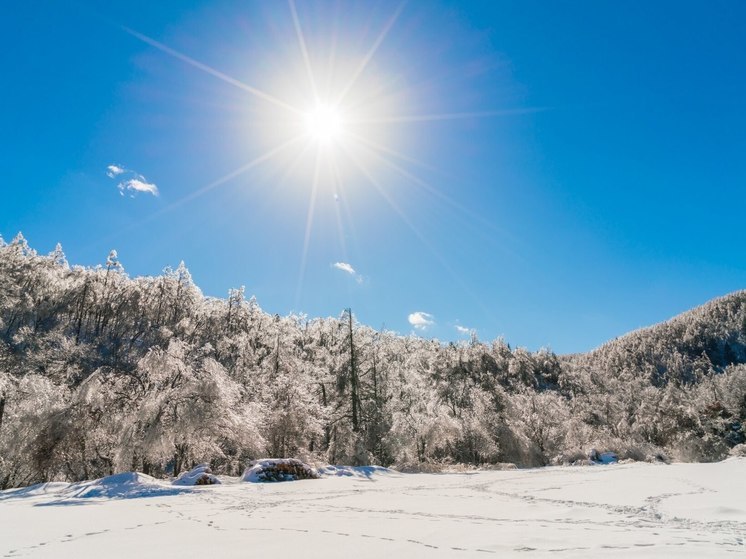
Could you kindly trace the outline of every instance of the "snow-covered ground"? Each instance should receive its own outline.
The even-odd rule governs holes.
[[[324,479],[270,484],[245,483],[225,477],[220,485],[184,488],[132,473],[80,484],[50,484],[0,493],[0,557],[105,558],[303,557],[346,558],[442,557],[457,558],[500,556],[565,557],[703,557],[746,556],[746,459],[731,459],[721,463],[659,465],[637,464],[444,474],[399,474],[378,469],[358,471],[326,469]]]

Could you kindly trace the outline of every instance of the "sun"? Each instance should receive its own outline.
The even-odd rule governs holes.
[[[320,145],[328,145],[339,140],[343,134],[343,122],[339,112],[334,106],[323,104],[318,104],[317,106],[305,113],[304,118],[305,130],[308,136]]]

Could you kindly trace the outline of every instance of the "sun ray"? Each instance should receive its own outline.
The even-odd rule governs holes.
[[[350,122],[354,124],[389,124],[442,121],[507,116],[536,113],[548,110],[546,107],[530,107],[525,108],[484,111],[446,113],[419,115],[405,115],[375,118],[351,119]]]
[[[306,223],[302,253],[300,270],[295,299],[296,307],[299,307],[306,267],[314,214],[319,181],[320,171],[321,155],[320,148],[317,152],[313,181],[311,191],[311,196],[307,213]]]
[[[463,207],[454,200],[444,193],[433,187],[426,182],[415,175],[409,172],[389,159],[385,155],[396,157],[408,162],[418,162],[404,155],[369,141],[358,135],[350,135],[362,145],[370,153],[379,160],[398,172],[403,176],[425,190],[430,194],[439,198],[455,209],[469,213],[469,210]],[[435,167],[422,163],[420,164],[432,171],[438,171]]]
[[[301,27],[294,0],[288,0],[289,5],[296,33],[308,76],[309,82],[311,86],[313,96],[316,104],[320,102],[318,90],[311,66],[310,59]]]
[[[341,205],[344,211],[342,214],[340,211],[340,218],[344,226],[345,222],[347,229],[349,231],[351,240],[357,253],[360,252],[357,240],[358,238],[352,211],[348,202],[348,197],[345,191],[345,184],[342,178],[342,173],[336,159],[332,159],[334,171],[337,175],[337,184],[339,196],[336,201]]]
[[[461,288],[464,292],[470,296],[485,313],[489,313],[488,308],[476,294],[463,280],[449,264],[436,248],[428,241],[426,237],[412,222],[406,214],[386,191],[382,185],[378,182],[358,159],[347,148],[343,151],[353,162],[367,179],[382,196],[392,209],[399,215],[402,220],[410,229],[418,239],[430,252]]]
[[[137,229],[159,217],[170,212],[188,202],[229,181],[234,178],[267,161],[285,149],[298,142],[303,138],[295,137],[264,153],[248,163],[227,174],[197,190],[146,216],[139,220],[119,229],[113,234],[96,240],[96,245],[106,242],[107,243],[121,237],[123,233]]]
[[[324,90],[324,94],[328,95],[333,83],[335,66],[337,59],[337,50],[339,38],[339,24],[340,8],[338,4],[336,7],[330,40],[330,44],[328,57],[326,64]]]
[[[407,2],[408,1],[404,0],[399,5],[387,22],[371,48],[353,73],[347,84],[341,91],[336,102],[337,105],[341,104],[346,96],[352,88],[373,57],[402,12]]]
[[[305,142],[299,151],[290,164],[286,166],[283,172],[280,176],[280,178],[276,183],[278,187],[291,175],[295,172],[308,152],[313,146],[310,142]]]
[[[247,92],[263,100],[271,103],[297,114],[301,114],[301,110],[269,94],[232,77],[190,57],[147,36],[139,32],[125,26],[121,26],[122,30],[145,43],[150,45],[165,53],[186,63],[221,80]]]
[[[388,148],[363,136],[352,131],[348,131],[347,136],[355,141],[365,145],[370,149],[379,152],[384,153],[405,162],[431,171],[438,172],[438,168],[425,162]]]
[[[336,161],[333,157],[329,162],[329,165],[331,169],[333,185],[334,185],[334,195],[335,201],[334,206],[337,225],[337,230],[339,237],[340,245],[344,261],[348,261],[348,253],[344,231],[344,225],[339,207],[340,203],[340,193],[342,184],[340,171]]]
[[[359,137],[356,137],[371,154],[385,164],[396,171],[401,175],[433,196],[439,199],[452,209],[462,213],[466,217],[481,224],[504,237],[508,236],[513,243],[518,240],[510,236],[502,229],[489,220],[464,206],[449,196],[389,159],[378,152],[375,146]],[[516,254],[512,250],[502,245],[500,245],[505,252],[511,254]],[[391,154],[396,154],[390,150],[384,150]],[[464,221],[470,223],[469,219]]]
[[[446,261],[431,244],[427,240],[406,214],[380,183],[365,167],[353,153],[349,149],[344,149],[345,153],[360,171],[367,180],[379,193],[393,210],[399,215],[402,220],[426,247],[444,266],[448,267]]]
[[[296,136],[277,146],[257,157],[248,163],[215,180],[199,189],[175,201],[167,207],[160,210],[154,215],[160,215],[176,208],[203,195],[208,192],[259,165],[269,160],[282,151],[295,144],[301,141],[302,137]]]

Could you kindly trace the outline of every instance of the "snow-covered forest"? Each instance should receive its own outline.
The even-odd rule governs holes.
[[[374,464],[424,470],[454,463],[479,464],[511,462],[521,466],[572,463],[586,457],[589,448],[616,452],[620,458],[709,461],[744,452],[746,409],[746,290],[730,294],[662,324],[628,334],[587,354],[564,356],[512,347],[502,340],[447,343],[372,329],[358,323],[350,310],[336,318],[282,317],[264,312],[253,298],[245,299],[243,288],[231,290],[226,300],[203,296],[183,264],[156,277],[128,277],[114,250],[100,267],[90,268],[69,265],[60,247],[48,255],[37,254],[19,234],[10,244],[0,240],[0,489],[51,480],[78,481],[133,469],[156,476],[175,475],[196,463],[210,462],[215,472],[238,475],[248,460],[262,456],[293,457],[329,463]]]

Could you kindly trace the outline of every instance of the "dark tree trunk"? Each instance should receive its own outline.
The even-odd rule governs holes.
[[[1,397],[0,400],[0,431],[2,430],[2,426],[3,420],[4,410],[6,402],[6,397]]]
[[[358,377],[355,356],[355,352],[353,334],[353,322],[351,309],[348,309],[349,341],[350,363],[350,372],[352,415],[352,427],[354,432],[359,431],[358,402]]]
[[[324,427],[324,448],[327,449],[329,448],[331,441],[331,425],[327,422]],[[323,382],[320,383],[322,398],[322,404],[325,409],[328,405],[327,395],[326,388]]]
[[[87,279],[84,284],[84,287],[78,311],[77,324],[75,342],[77,344],[79,343],[82,329],[83,318],[85,307],[86,300],[89,286]]]

